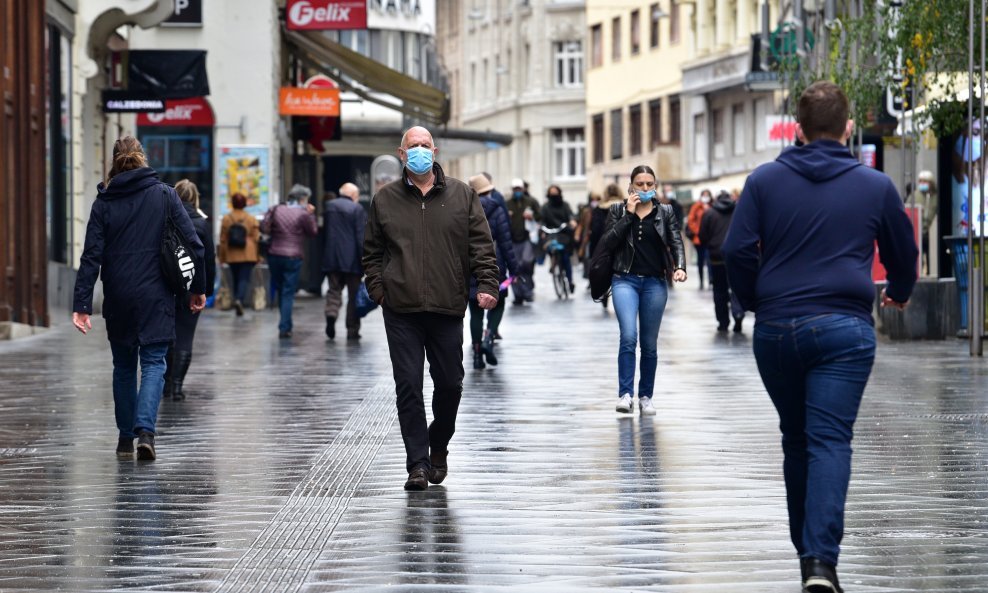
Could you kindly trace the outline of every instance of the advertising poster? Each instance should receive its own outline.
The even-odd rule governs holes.
[[[270,206],[270,186],[269,147],[265,145],[220,145],[217,166],[219,179],[217,184],[218,216],[222,217],[231,211],[231,196],[241,192],[247,199],[246,211],[256,216],[262,216]]]

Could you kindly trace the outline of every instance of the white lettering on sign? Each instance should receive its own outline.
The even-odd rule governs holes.
[[[314,9],[309,1],[302,1],[292,6],[289,15],[289,20],[297,26],[302,27],[308,26],[312,23],[326,23],[345,22],[349,20],[351,7],[345,7],[338,4],[329,4],[328,6]]]
[[[157,113],[149,113],[146,118],[153,123],[159,124],[165,121],[172,121],[179,122],[192,121],[194,112],[198,110],[203,109],[203,105],[178,105],[168,108],[165,112]]]
[[[181,15],[182,12],[188,8],[189,8],[190,0],[175,0],[175,4],[174,13],[176,15]]]

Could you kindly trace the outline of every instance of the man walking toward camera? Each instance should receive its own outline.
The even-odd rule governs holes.
[[[368,293],[382,308],[396,387],[399,422],[406,452],[407,490],[423,490],[446,479],[448,444],[454,432],[463,379],[463,318],[468,304],[470,276],[477,278],[477,302],[484,310],[496,307],[499,293],[499,271],[488,223],[477,194],[466,183],[447,177],[434,159],[438,152],[430,132],[421,126],[406,130],[397,153],[404,166],[401,178],[382,187],[372,200],[365,233],[363,263]],[[423,391],[423,366],[426,358],[434,385],[432,404],[434,421],[427,425]]]
[[[847,97],[837,85],[823,80],[810,86],[799,98],[797,134],[804,146],[787,148],[775,161],[758,167],[747,180],[723,246],[731,286],[744,308],[756,312],[753,348],[760,375],[780,418],[791,539],[800,558],[803,588],[811,593],[841,593],[836,571],[843,530],[844,507],[850,478],[852,429],[874,360],[876,344],[872,316],[875,288],[870,276],[876,240],[889,282],[881,297],[883,306],[905,307],[916,280],[917,249],[909,221],[893,182],[882,173],[860,165],[845,145],[853,130]]]

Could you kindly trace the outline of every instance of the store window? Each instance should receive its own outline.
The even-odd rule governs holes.
[[[48,64],[48,87],[46,95],[46,168],[48,177],[46,185],[46,212],[49,260],[68,264],[70,257],[72,208],[71,203],[72,172],[71,137],[72,130],[71,97],[71,40],[65,36],[60,28],[50,24],[46,30],[46,45]]]
[[[578,41],[554,42],[555,66],[555,87],[560,88],[577,88],[583,86],[583,56],[582,43]]]
[[[585,158],[586,144],[583,128],[553,129],[553,172],[555,180],[565,180],[581,178],[585,177]]]

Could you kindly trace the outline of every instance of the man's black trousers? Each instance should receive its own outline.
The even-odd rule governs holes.
[[[464,372],[462,361],[463,335],[463,317],[432,313],[397,313],[384,306],[383,313],[396,387],[398,416],[406,452],[406,468],[410,473],[415,467],[431,468],[430,448],[437,453],[444,452],[455,431],[455,422],[462,391]],[[429,369],[434,385],[432,404],[434,421],[427,424],[423,393],[423,370],[425,358],[429,363]]]

